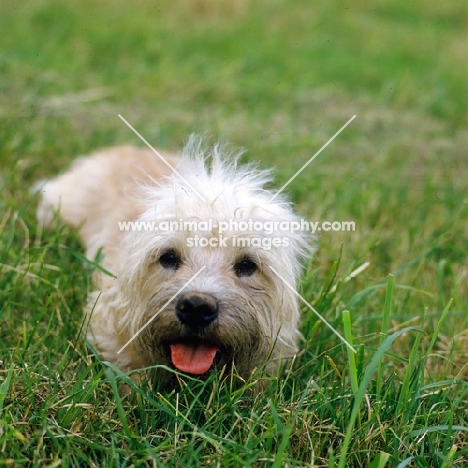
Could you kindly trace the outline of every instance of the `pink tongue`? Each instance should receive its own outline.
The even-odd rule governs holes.
[[[216,354],[220,349],[217,347],[201,343],[195,344],[177,343],[170,345],[172,362],[177,369],[181,371],[195,375],[201,375],[208,371],[212,365]]]

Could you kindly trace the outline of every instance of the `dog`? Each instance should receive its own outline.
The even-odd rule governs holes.
[[[239,165],[240,151],[235,152],[224,145],[207,146],[201,137],[191,137],[180,155],[127,146],[108,148],[76,160],[67,172],[43,184],[41,200],[37,212],[38,221],[45,227],[52,226],[55,216],[77,229],[88,259],[95,261],[100,257],[102,262],[94,277],[95,290],[89,295],[86,316],[88,321],[87,338],[104,360],[112,362],[125,372],[148,367],[169,367],[181,373],[202,378],[226,367],[244,380],[259,366],[272,375],[281,364],[289,363],[298,351],[300,315],[296,291],[303,261],[313,251],[308,233],[283,227],[300,221],[288,201],[265,188],[272,181],[271,171],[258,169],[254,164]]]

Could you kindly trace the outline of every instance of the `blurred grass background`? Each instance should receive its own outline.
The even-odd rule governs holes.
[[[468,352],[468,261],[468,114],[468,4],[460,0],[449,0],[442,3],[393,1],[217,0],[134,1],[130,2],[29,0],[0,4],[0,187],[0,295],[1,307],[0,382],[8,382],[7,371],[13,366],[0,433],[0,447],[9,450],[6,460],[13,465],[49,464],[103,463],[103,450],[121,444],[144,454],[138,459],[177,466],[171,452],[159,459],[151,452],[162,436],[160,419],[151,419],[156,438],[147,446],[138,438],[138,450],[125,431],[101,441],[100,428],[98,407],[90,425],[82,413],[74,419],[55,412],[65,395],[81,395],[72,408],[100,406],[113,422],[114,400],[99,383],[103,371],[89,357],[80,334],[81,314],[91,274],[72,252],[81,250],[74,234],[60,225],[53,234],[37,233],[34,219],[35,203],[29,192],[32,182],[64,170],[75,156],[105,145],[141,143],[116,115],[121,114],[155,147],[178,150],[191,132],[208,134],[248,149],[245,158],[275,168],[279,188],[355,113],[358,118],[286,189],[302,216],[318,221],[355,221],[356,232],[322,232],[319,251],[307,268],[301,291],[339,329],[343,309],[350,309],[355,343],[365,344],[364,361],[379,345],[387,275],[396,276],[389,331],[396,331],[409,324],[427,331],[420,344],[424,357],[423,384],[456,378],[466,381]],[[234,464],[269,464],[267,452],[276,453],[278,466],[312,464],[311,445],[317,466],[332,466],[347,422],[345,407],[340,424],[310,405],[304,426],[288,419],[288,406],[303,399],[279,390],[269,395],[280,415],[271,412],[271,425],[256,434],[250,418],[231,440],[232,459],[215,449],[201,464],[216,463],[220,452]],[[349,364],[337,340],[304,309],[304,333],[306,338],[297,385],[302,388],[319,375],[324,401],[343,398],[350,390],[343,370]],[[444,466],[452,443],[459,441],[458,467],[466,461],[466,440],[450,433],[441,445],[405,446],[404,453],[416,456],[413,466]],[[349,466],[367,466],[381,448],[392,454],[395,467],[401,450],[396,436],[369,437],[367,444],[364,436],[356,444]],[[389,389],[406,372],[408,355],[416,340],[412,334],[397,340],[385,367]],[[467,419],[463,389],[448,399],[447,417]],[[440,328],[432,355],[424,355],[435,332],[438,319],[451,297],[454,301]],[[124,467],[128,460],[117,449],[106,462]],[[367,261],[371,266],[347,282],[348,275]],[[253,450],[266,436],[272,445],[265,452]],[[74,431],[87,443],[64,441]],[[198,459],[196,450],[187,453],[186,464]],[[252,460],[238,449],[239,444],[252,450]],[[281,433],[278,418],[292,424]],[[133,414],[136,403],[129,399],[125,408]],[[290,446],[281,443],[292,430]]]

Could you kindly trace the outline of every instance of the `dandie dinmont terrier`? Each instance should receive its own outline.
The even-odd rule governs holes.
[[[269,171],[262,171],[251,165],[239,166],[238,156],[219,146],[207,151],[199,138],[192,138],[180,156],[163,153],[161,159],[151,150],[124,146],[106,149],[76,160],[69,171],[42,186],[42,200],[38,209],[38,219],[45,226],[50,225],[56,212],[64,221],[77,229],[90,261],[102,256],[102,269],[114,275],[98,272],[95,276],[96,290],[90,294],[87,310],[89,342],[96,348],[104,360],[111,361],[125,371],[157,365],[169,366],[187,374],[203,376],[224,366],[244,378],[261,365],[270,373],[280,364],[291,360],[298,350],[300,313],[295,289],[299,279],[302,260],[310,251],[306,234],[301,231],[284,229],[285,224],[298,223],[299,219],[282,196],[274,197],[264,186],[271,180]]]

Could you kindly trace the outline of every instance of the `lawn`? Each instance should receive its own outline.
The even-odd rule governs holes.
[[[0,3],[0,466],[110,466],[399,467],[468,467],[468,60],[468,5],[460,0],[440,2],[387,0],[377,2],[351,1],[270,0],[78,1],[31,0]],[[354,221],[356,228],[353,232],[320,232],[317,252],[305,267],[300,293],[354,346],[354,354],[304,304],[302,329],[305,339],[292,371],[267,383],[264,393],[252,391],[261,375],[256,373],[243,387],[213,375],[205,382],[181,378],[180,392],[156,393],[148,382],[136,383],[94,354],[83,337],[83,309],[94,266],[84,261],[76,233],[57,222],[53,232],[41,232],[34,219],[37,200],[30,190],[35,181],[60,173],[76,157],[98,147],[124,143],[143,144],[118,117],[121,113],[153,146],[170,150],[180,149],[190,133],[206,134],[248,149],[243,159],[274,168],[277,187],[284,185],[354,114],[356,118],[285,189],[302,217],[316,221]]]

